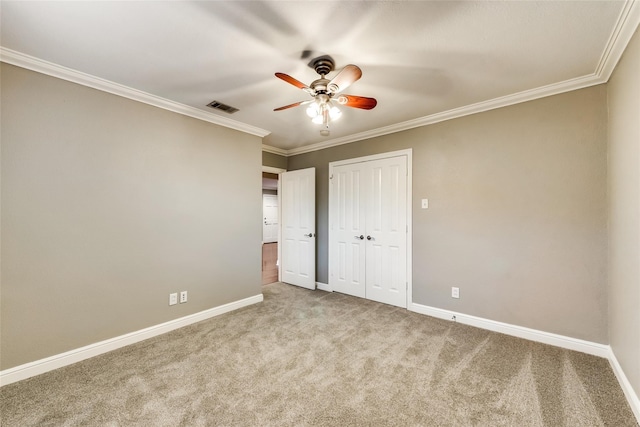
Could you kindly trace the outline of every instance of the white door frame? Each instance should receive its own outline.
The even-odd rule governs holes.
[[[278,248],[277,257],[278,281],[281,281],[281,271],[280,266],[281,252],[281,207],[281,181],[279,178],[278,181],[277,198],[278,202]],[[286,172],[286,169],[279,168],[267,166],[262,166],[262,172],[272,173],[280,175],[281,173]]]
[[[405,149],[396,151],[343,160],[332,162],[329,163],[329,174],[330,180],[333,175],[333,168],[337,166],[374,160],[378,160],[392,157],[407,156],[407,246],[406,250],[407,258],[407,309],[409,309],[413,303],[412,294],[412,149]],[[329,227],[328,247],[331,248],[332,234],[332,214],[333,186],[329,184],[329,217]],[[334,291],[328,285],[329,291]],[[329,254],[329,260],[331,260],[331,254]]]

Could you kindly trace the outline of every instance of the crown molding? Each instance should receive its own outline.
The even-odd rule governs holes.
[[[65,67],[9,49],[0,46],[0,61],[68,81],[130,99],[180,114],[260,137],[264,137],[270,133],[269,131],[234,120],[223,117],[141,91],[72,69]]]
[[[377,137],[462,117],[503,107],[562,93],[604,83],[601,78],[593,74],[529,90],[465,106],[407,121],[371,130],[302,147],[287,150],[287,156],[302,154],[348,143]]]
[[[615,68],[637,28],[640,24],[640,1],[634,0],[627,0],[625,3],[603,52],[601,59],[596,69],[595,74],[602,78],[603,82],[607,82],[611,76]]]
[[[286,156],[297,155],[385,135],[415,128],[520,103],[584,88],[607,82],[636,30],[640,24],[640,0],[627,0],[612,31],[596,69],[592,74],[489,100],[461,107],[427,116],[375,129],[302,147],[286,150]]]
[[[289,150],[283,149],[276,147],[271,146],[266,144],[262,144],[262,151],[283,156],[285,156],[285,157],[289,155]]]
[[[427,116],[302,147],[283,149],[265,144],[261,145],[263,151],[287,157],[390,134],[503,107],[604,83],[608,81],[631,38],[640,24],[640,0],[626,0],[602,54],[596,69],[592,74],[461,107]],[[14,51],[0,46],[0,61],[131,99],[181,114],[264,138],[270,131],[210,113],[93,76]]]

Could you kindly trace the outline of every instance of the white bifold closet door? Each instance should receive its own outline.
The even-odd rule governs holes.
[[[340,164],[332,167],[330,207],[329,273],[329,285],[335,291],[407,308],[407,156],[398,156],[356,163]]]

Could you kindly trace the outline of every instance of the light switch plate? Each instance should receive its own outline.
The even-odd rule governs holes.
[[[422,209],[428,209],[428,199],[422,199],[421,204]]]

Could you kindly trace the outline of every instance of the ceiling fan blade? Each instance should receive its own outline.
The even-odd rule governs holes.
[[[312,89],[303,83],[292,77],[286,74],[282,73],[275,73],[275,76],[290,84],[302,89],[311,94],[315,93]]]
[[[377,104],[377,100],[374,98],[350,95],[341,95],[337,98],[337,102],[342,105],[350,107],[362,109],[369,110],[373,109]]]
[[[308,101],[302,101],[291,104],[274,109],[274,111],[280,111],[291,108],[311,103],[314,100],[310,100]]]
[[[328,91],[332,93],[337,93],[345,89],[350,85],[362,77],[362,72],[360,68],[355,65],[349,64],[342,69],[329,83],[327,86]]]

